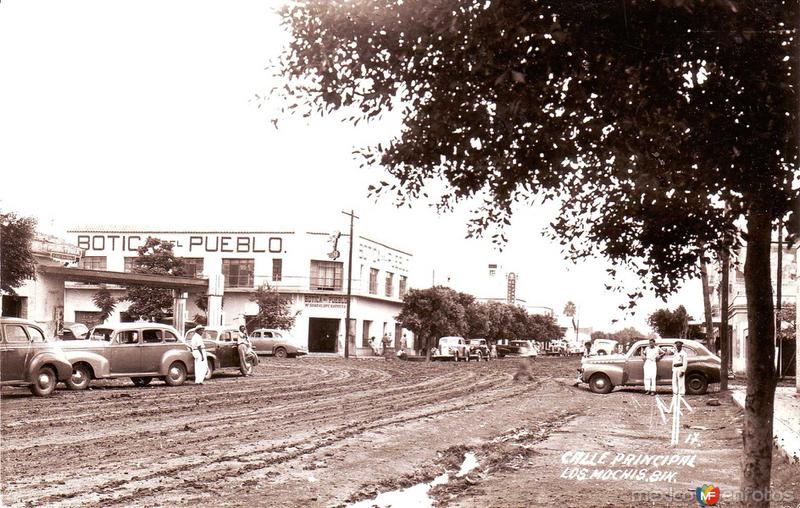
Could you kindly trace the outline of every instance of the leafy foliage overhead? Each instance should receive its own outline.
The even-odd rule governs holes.
[[[169,289],[137,285],[127,286],[126,300],[130,301],[130,305],[127,311],[131,318],[135,320],[159,321],[166,316],[170,315],[173,303],[173,292]],[[148,237],[145,243],[138,250],[138,256],[134,259],[133,272],[138,273],[179,276],[184,275],[183,260],[175,255],[173,251],[173,244],[153,237]]]
[[[799,195],[793,172],[797,162],[797,114],[792,57],[798,47],[792,33],[798,17],[798,2],[746,2],[737,0],[459,1],[429,0],[299,0],[283,7],[282,20],[292,37],[278,67],[288,83],[274,95],[285,100],[285,109],[307,115],[342,110],[352,122],[372,119],[393,108],[402,115],[402,131],[390,142],[358,151],[366,165],[382,165],[392,177],[371,190],[376,194],[393,193],[399,203],[425,195],[428,182],[443,180],[451,186],[438,203],[445,208],[464,198],[483,198],[469,229],[476,236],[497,225],[494,241],[503,242],[502,226],[508,224],[515,204],[557,199],[562,211],[552,223],[553,233],[572,258],[598,254],[629,265],[661,295],[672,292],[683,278],[696,272],[698,257],[739,241],[736,220],[750,209],[764,210],[772,219],[784,219]]]
[[[292,328],[299,311],[293,312],[291,308],[292,303],[291,299],[281,294],[275,289],[266,284],[256,289],[250,300],[256,303],[259,309],[257,316],[253,320],[254,325],[258,327],[281,329],[287,330]]]
[[[14,289],[20,287],[26,280],[35,279],[36,275],[36,264],[31,248],[31,243],[35,237],[36,220],[32,218],[20,217],[13,213],[0,213],[0,292],[14,293]]]
[[[692,318],[683,305],[679,305],[674,311],[665,308],[659,309],[652,313],[647,319],[648,323],[659,336],[666,338],[687,338],[689,326],[689,322]]]

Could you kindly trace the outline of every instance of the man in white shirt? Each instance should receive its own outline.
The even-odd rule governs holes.
[[[685,374],[687,366],[687,356],[686,352],[683,348],[683,342],[679,340],[675,342],[675,349],[673,353],[672,366],[672,388],[673,394],[685,395]]]
[[[657,347],[654,339],[650,339],[649,344],[644,350],[644,362],[643,369],[645,394],[656,395],[657,367],[657,361],[664,356],[664,352],[658,347]]]
[[[194,361],[195,383],[198,384],[202,384],[207,376],[208,366],[205,354],[205,348],[203,338],[204,327],[202,325],[195,328],[195,329],[190,338],[190,344]]]

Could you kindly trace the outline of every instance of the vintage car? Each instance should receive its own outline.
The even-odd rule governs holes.
[[[27,386],[36,396],[49,396],[55,389],[58,382],[70,379],[73,368],[57,342],[48,340],[41,327],[30,321],[16,318],[2,317],[0,321],[0,386]]]
[[[284,330],[260,328],[253,331],[250,335],[250,339],[254,349],[258,354],[269,355],[273,355],[278,358],[292,358],[308,354],[307,348],[301,345]]]
[[[89,329],[84,323],[64,322],[57,336],[59,340],[78,340],[85,339],[88,334]]]
[[[483,359],[487,361],[490,360],[491,355],[489,345],[486,339],[471,339],[468,341],[469,351],[470,357],[477,359],[479,361]]]
[[[246,368],[242,368],[239,357],[238,342],[238,328],[234,326],[210,326],[204,328],[203,336],[210,375],[213,376],[214,372],[221,369],[235,369],[240,371],[243,376],[251,375],[255,366],[252,361],[245,361]],[[185,333],[185,339],[188,343],[195,329],[191,329]]]
[[[433,350],[430,356],[431,360],[447,360],[452,359],[456,361],[464,360],[469,362],[470,356],[469,347],[466,341],[463,337],[453,336],[448,336],[439,338],[438,347]]]
[[[498,357],[511,356],[534,357],[538,356],[538,348],[531,341],[525,340],[512,340],[507,344],[497,344],[496,347]]]
[[[82,390],[88,387],[93,379],[130,377],[136,386],[146,386],[155,378],[163,379],[168,386],[180,386],[194,370],[194,360],[189,346],[179,338],[179,334],[173,327],[156,323],[141,322],[95,326],[89,333],[85,340],[74,340],[62,342],[62,348],[72,367],[72,376],[66,383],[69,388],[75,390]]]
[[[581,381],[589,384],[590,389],[596,393],[610,393],[615,386],[630,386],[643,385],[644,358],[643,351],[648,344],[648,340],[640,340],[633,344],[627,354],[618,354],[591,356],[582,360],[581,373]],[[686,393],[693,395],[706,393],[709,383],[719,383],[721,363],[720,358],[713,354],[700,343],[693,340],[683,339],[683,347],[687,354],[687,366],[685,374],[685,383]],[[672,356],[676,339],[658,339],[655,344],[667,354],[657,362],[657,385],[671,385],[672,373]]]

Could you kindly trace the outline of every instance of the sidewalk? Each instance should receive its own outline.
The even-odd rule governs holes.
[[[776,444],[789,458],[792,463],[800,462],[800,396],[795,387],[776,387],[773,430]],[[746,392],[742,386],[741,388],[732,389],[732,397],[739,406],[744,407]]]

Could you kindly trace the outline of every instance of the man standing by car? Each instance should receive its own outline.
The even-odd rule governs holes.
[[[200,326],[196,327],[190,339],[190,344],[194,361],[195,383],[198,384],[203,384],[207,374],[207,362],[205,354],[205,348],[203,338],[204,326]]]
[[[656,395],[657,361],[662,358],[664,354],[661,349],[657,347],[654,339],[650,339],[649,344],[644,350],[644,363],[643,370],[645,394]]]
[[[240,365],[242,372],[246,372],[250,370],[248,367],[247,362],[254,367],[258,364],[258,358],[252,350],[252,345],[249,339],[245,326],[242,324],[239,328],[239,332],[237,336],[237,345],[239,356]]]
[[[672,371],[672,388],[673,394],[685,395],[685,374],[687,366],[687,355],[685,350],[683,350],[683,342],[679,340],[675,342],[675,351],[673,352]]]
[[[584,344],[584,349],[582,353],[582,359],[588,358],[591,354],[592,341],[586,341]],[[578,368],[577,371],[578,372],[576,381],[575,382],[575,387],[579,386],[582,381],[582,368]]]

